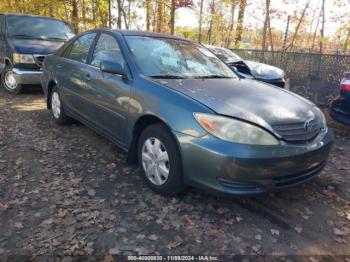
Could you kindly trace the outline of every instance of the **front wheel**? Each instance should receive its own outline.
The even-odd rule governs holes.
[[[141,135],[138,144],[138,160],[142,176],[143,176],[147,184],[157,193],[168,196],[172,196],[180,193],[184,191],[186,187],[183,180],[183,173],[180,153],[176,142],[173,136],[166,126],[159,124],[155,124],[146,128]]]
[[[12,94],[17,94],[21,93],[22,89],[22,85],[18,83],[15,77],[12,66],[8,65],[4,68],[4,69],[1,75],[2,83],[6,91]]]

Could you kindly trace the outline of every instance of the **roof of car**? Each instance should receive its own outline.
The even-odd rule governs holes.
[[[115,32],[119,32],[123,34],[123,35],[134,36],[142,36],[155,37],[159,37],[175,39],[187,41],[193,42],[192,40],[184,38],[185,37],[173,35],[163,33],[159,33],[146,31],[125,30],[113,29],[106,29]]]
[[[27,14],[14,13],[10,13],[4,12],[5,13],[0,13],[0,15],[7,15],[16,16],[29,17],[33,17],[42,18],[54,20],[61,21],[66,23],[68,23],[64,21],[56,18],[44,16],[35,15]]]

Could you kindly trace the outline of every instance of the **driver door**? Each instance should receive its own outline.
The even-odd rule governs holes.
[[[126,72],[127,70],[127,66],[115,37],[113,35],[105,33],[101,33],[94,48],[89,65],[85,66],[83,70],[85,76],[82,80],[82,86],[86,91],[87,98],[93,105],[89,111],[89,119],[93,121],[103,132],[116,139],[121,143],[124,144],[126,136],[129,106],[130,90],[130,86],[129,82],[118,75],[108,73],[100,71],[100,65],[102,61],[109,61],[115,63],[119,63]]]

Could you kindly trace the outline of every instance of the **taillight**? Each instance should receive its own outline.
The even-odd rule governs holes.
[[[346,92],[350,92],[350,73],[345,73],[340,85],[340,90]]]

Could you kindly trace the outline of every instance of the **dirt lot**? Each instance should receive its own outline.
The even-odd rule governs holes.
[[[344,261],[350,261],[350,128],[331,122],[336,134],[336,139],[329,162],[321,175],[305,185],[285,191],[255,198],[235,199],[220,199],[191,188],[186,195],[176,198],[165,198],[150,191],[139,175],[137,167],[126,164],[126,154],[112,143],[80,124],[63,127],[55,125],[50,114],[46,109],[44,96],[41,92],[28,93],[13,97],[0,90],[0,252],[2,260],[13,255],[21,255],[25,258],[38,258],[44,255],[92,255],[108,259],[109,255],[124,254],[157,254],[230,255],[234,254],[253,255],[274,255],[281,259],[283,255],[310,255],[307,261],[317,261],[320,255],[334,256]],[[294,256],[291,260],[306,259]]]

